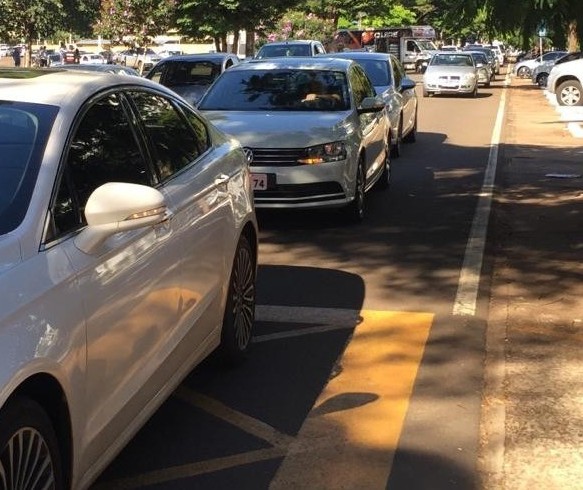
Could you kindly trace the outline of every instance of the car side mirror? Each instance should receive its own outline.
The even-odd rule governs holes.
[[[405,91],[407,90],[414,89],[416,86],[416,82],[412,79],[408,77],[404,77],[401,82],[401,91]]]
[[[365,97],[357,109],[358,114],[379,112],[385,108],[385,103],[382,98],[377,96],[373,97]]]
[[[169,218],[164,196],[161,192],[154,188],[142,185],[129,183],[110,182],[103,185],[94,190],[88,199],[85,208],[85,215],[87,222],[87,226],[74,240],[75,246],[85,253],[90,254],[96,252],[106,239],[119,232],[148,227],[162,222]]]

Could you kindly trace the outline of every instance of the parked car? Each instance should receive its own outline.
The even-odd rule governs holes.
[[[555,65],[583,58],[583,52],[579,51],[569,53],[556,60],[548,61],[540,64],[533,69],[531,79],[532,77],[532,82],[542,88],[545,88],[547,84],[549,74],[551,70]]]
[[[170,88],[195,105],[218,76],[227,69],[241,62],[237,55],[228,53],[208,53],[204,54],[191,54],[166,57],[145,75],[146,77]]]
[[[223,73],[208,90],[199,103],[198,108],[222,130],[238,139],[244,147],[250,162],[255,193],[255,203],[258,208],[291,208],[300,209],[342,207],[348,220],[361,221],[365,214],[365,193],[374,186],[388,188],[390,176],[390,148],[389,129],[383,99],[377,96],[374,88],[361,66],[352,60],[314,57],[289,57],[250,61],[233,67]]]
[[[478,77],[477,68],[471,53],[467,51],[460,52],[439,52],[433,55],[423,76],[423,97],[441,94],[466,95],[477,97],[478,91]]]
[[[481,45],[477,45],[468,45],[464,46],[463,51],[474,51],[481,52],[485,53],[490,61],[491,65],[493,69],[494,75],[500,74],[500,70],[501,66],[500,60],[492,48],[485,46]]]
[[[418,100],[415,90],[416,82],[406,75],[404,68],[396,56],[387,53],[360,51],[346,51],[322,55],[329,57],[334,57],[354,60],[362,67],[375,88],[377,95],[381,96],[385,102],[389,119],[391,138],[391,156],[395,158],[399,157],[401,152],[401,142],[411,143],[416,141]]]
[[[184,54],[184,52],[180,49],[173,49],[167,48],[162,50],[158,51],[158,55],[162,58],[166,58],[170,56],[175,56]]]
[[[478,79],[478,84],[485,87],[489,87],[494,76],[494,72],[487,55],[483,52],[472,51],[468,51],[474,59],[475,64],[477,69]]]
[[[555,65],[551,70],[547,84],[547,90],[551,93],[555,94],[557,103],[562,106],[579,106],[583,105],[583,59],[579,59]]]
[[[82,53],[79,57],[79,64],[91,64],[96,65],[108,63],[107,62],[106,58],[100,54],[92,53]]]
[[[523,60],[515,64],[513,71],[515,75],[521,78],[531,78],[532,72],[533,69],[540,64],[550,61],[555,61],[566,54],[566,51],[551,51],[532,59]]]
[[[0,77],[0,211],[0,488],[86,489],[198,362],[218,347],[223,358],[239,363],[248,350],[253,322],[257,243],[257,232],[247,160],[239,145],[214,127],[173,91],[140,77],[128,78],[62,70],[2,70]]]
[[[141,72],[148,72],[155,64],[159,62],[162,58],[150,48],[138,48],[136,49],[128,49],[118,53],[115,57],[115,62],[122,65],[131,67]]]
[[[288,41],[274,42],[270,42],[263,45],[259,50],[255,56],[255,59],[260,59],[276,57],[303,56],[314,56],[326,53],[326,50],[320,41],[312,40],[286,40]]]

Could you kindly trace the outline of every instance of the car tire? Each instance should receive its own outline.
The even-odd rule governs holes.
[[[255,283],[256,275],[256,257],[246,236],[242,235],[239,240],[235,253],[230,277],[224,314],[220,345],[219,350],[222,358],[228,365],[237,365],[244,361],[247,357],[252,338],[252,331],[255,313],[256,289]]]
[[[390,144],[390,154],[391,158],[398,158],[401,154],[402,132],[403,127],[402,118],[402,114],[399,118],[398,128],[396,140],[395,144]]]
[[[528,67],[524,66],[522,66],[517,70],[517,74],[519,78],[527,78],[531,77],[531,71]]]
[[[556,99],[558,104],[562,106],[579,106],[583,105],[583,90],[580,82],[576,80],[567,80],[559,85],[556,91]]]
[[[0,412],[0,474],[5,485],[9,488],[19,488],[23,481],[36,482],[35,488],[51,488],[57,490],[65,488],[62,472],[60,453],[56,435],[50,419],[46,413],[38,403],[28,398],[19,397],[9,402]],[[33,464],[29,454],[37,454]]]
[[[391,160],[390,143],[386,145],[385,154],[385,159],[383,163],[383,169],[379,178],[374,185],[374,190],[385,190],[390,187],[391,173]]]
[[[546,87],[548,79],[548,74],[546,73],[539,73],[541,74],[537,75],[536,82],[539,87],[544,88]]]
[[[355,179],[355,195],[352,201],[347,205],[346,214],[347,219],[352,223],[359,223],[364,220],[365,212],[365,200],[366,178],[364,163],[361,158],[358,164]]]
[[[430,96],[429,90],[428,92],[426,89],[423,89],[423,97],[426,98]]]
[[[403,137],[403,142],[408,144],[416,142],[417,132],[417,125],[418,115],[417,110],[416,108],[414,122],[413,126],[409,132]]]

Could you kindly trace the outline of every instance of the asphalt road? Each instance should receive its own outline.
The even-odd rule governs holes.
[[[422,98],[419,86],[419,122],[417,143],[403,146],[402,157],[393,161],[393,182],[390,190],[368,195],[366,222],[356,226],[344,224],[340,213],[261,213],[257,324],[251,359],[238,369],[225,370],[212,358],[196,369],[96,482],[94,490],[123,488],[172,489],[355,488],[427,489],[478,488],[476,462],[479,443],[480,400],[483,376],[486,299],[489,285],[489,263],[485,262],[482,276],[462,273],[468,263],[468,239],[476,233],[473,224],[491,155],[490,146],[495,130],[503,76],[489,88],[480,89],[478,98],[436,97]],[[455,314],[462,278],[477,288],[477,302],[465,301],[466,315]]]

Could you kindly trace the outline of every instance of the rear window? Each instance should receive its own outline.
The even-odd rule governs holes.
[[[292,56],[310,56],[312,55],[309,44],[300,44],[296,45],[265,45],[261,48],[257,54],[256,58],[260,59],[263,58],[279,57]]]
[[[8,233],[17,227],[25,216],[36,181],[47,138],[58,110],[56,107],[31,104],[0,101],[0,234]]]
[[[350,106],[346,75],[342,72],[322,70],[289,69],[271,70],[228,70],[219,77],[202,99],[198,107],[202,110],[257,111],[276,110],[325,111],[336,111],[347,110]]]
[[[177,61],[165,62],[155,68],[148,74],[148,78],[170,87],[180,85],[209,85],[221,72],[221,65],[208,60],[203,60],[199,61]]]

